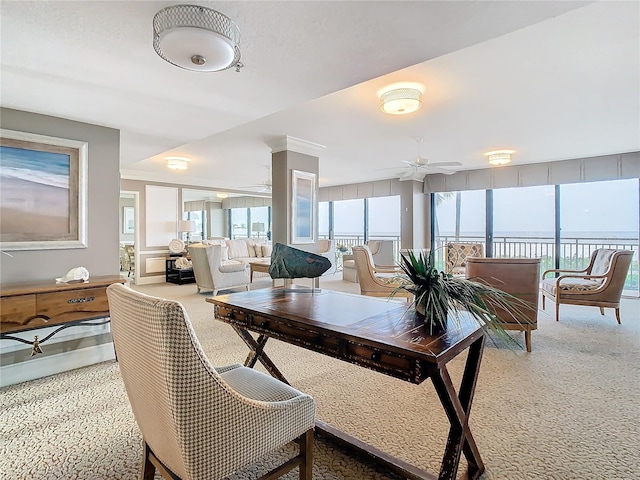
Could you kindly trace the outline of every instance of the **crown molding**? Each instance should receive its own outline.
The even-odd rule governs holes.
[[[271,154],[286,151],[291,151],[317,157],[319,157],[321,153],[326,147],[315,143],[289,136],[282,136],[265,141],[265,143],[271,150]]]

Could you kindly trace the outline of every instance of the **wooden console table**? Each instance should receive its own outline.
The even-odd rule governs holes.
[[[56,283],[55,280],[12,284],[4,284],[0,286],[0,339],[8,339],[34,345],[34,352],[38,354],[36,347],[50,338],[60,330],[76,325],[95,325],[109,322],[108,318],[100,323],[88,323],[87,321],[109,317],[109,310],[106,289],[112,283],[124,283],[128,281],[118,276],[96,276],[83,283]],[[8,334],[57,325],[61,326],[41,341],[37,338],[32,342]]]
[[[422,322],[407,312],[406,304],[369,297],[324,290],[297,292],[281,288],[274,288],[216,296],[205,300],[214,305],[215,318],[231,325],[251,350],[244,364],[252,368],[259,360],[273,376],[287,383],[286,379],[265,352],[266,341],[271,337],[416,384],[431,379],[451,425],[438,479],[455,480],[462,453],[468,461],[468,479],[478,479],[485,469],[468,423],[485,341],[484,332],[471,317],[461,316],[459,327],[450,322],[446,332],[436,335],[429,335]],[[366,456],[405,478],[416,480],[432,479],[436,477],[318,420],[316,430],[352,450]],[[447,369],[447,363],[467,349],[468,353],[460,388],[456,391]],[[257,340],[250,332],[258,333]]]

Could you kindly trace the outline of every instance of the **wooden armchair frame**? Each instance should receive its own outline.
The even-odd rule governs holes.
[[[584,270],[574,270],[552,269],[543,272],[542,279],[542,308],[545,309],[545,301],[547,297],[555,302],[555,320],[559,321],[559,304],[565,304],[592,306],[598,306],[602,315],[604,315],[604,308],[614,308],[617,322],[621,324],[619,308],[621,296],[626,277],[634,252],[626,250],[596,249],[592,254],[589,265]],[[570,289],[562,288],[562,282],[572,279],[583,281],[601,281],[600,286],[583,289]],[[597,261],[601,261],[599,255],[610,255],[608,268],[602,273],[592,274]],[[551,273],[559,273],[558,278],[544,278]]]

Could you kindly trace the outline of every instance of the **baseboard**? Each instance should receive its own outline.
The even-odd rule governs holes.
[[[44,377],[93,364],[115,359],[115,355],[113,343],[102,344],[53,355],[37,356],[26,361],[13,364],[3,365],[0,369],[0,387],[11,385]]]
[[[137,285],[146,285],[153,284],[166,283],[166,279],[165,275],[158,275],[156,276],[138,277],[136,282],[134,283]]]

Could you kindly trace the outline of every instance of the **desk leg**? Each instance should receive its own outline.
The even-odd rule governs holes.
[[[484,335],[470,346],[460,388],[460,393],[456,393],[453,383],[445,366],[432,376],[432,381],[451,424],[450,430],[440,471],[439,480],[455,480],[461,455],[463,451],[468,463],[468,479],[478,479],[485,469],[477,447],[470,430],[468,421],[478,376],[485,340]]]
[[[258,340],[254,339],[252,335],[248,331],[234,325],[232,327],[250,349],[250,352],[245,361],[244,365],[248,367],[253,368],[258,359],[272,376],[289,385],[291,385],[264,351],[265,346],[269,337],[265,335],[259,335]]]

